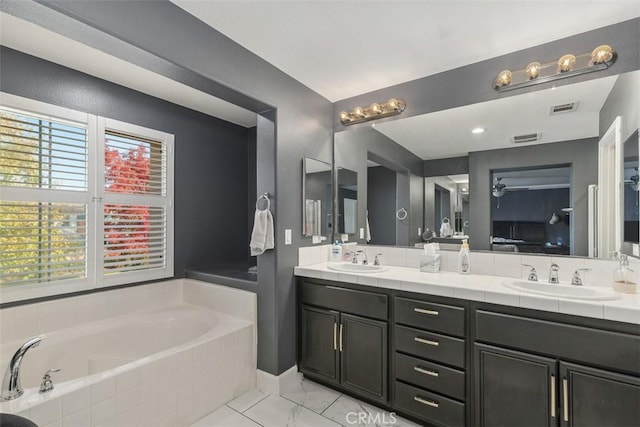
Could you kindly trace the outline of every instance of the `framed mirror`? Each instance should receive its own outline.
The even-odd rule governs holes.
[[[331,164],[313,158],[305,157],[303,160],[303,228],[302,232],[304,237],[320,236],[319,241],[325,240],[331,236],[333,232],[332,209],[332,171]]]

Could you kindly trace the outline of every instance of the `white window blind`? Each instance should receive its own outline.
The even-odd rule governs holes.
[[[0,149],[0,185],[22,187],[87,191],[87,128],[76,125],[2,109],[0,113]]]
[[[2,99],[0,110],[0,303],[91,288],[169,277],[173,276],[173,135],[127,123],[99,117],[0,92]]]
[[[111,120],[104,120],[104,134],[103,239],[103,270],[107,282],[122,282],[126,277],[144,274],[148,272],[162,272],[168,270],[170,263],[169,253],[171,237],[168,218],[170,213],[169,182],[169,152],[172,148],[172,138],[166,134]]]
[[[88,185],[88,138],[86,125],[4,108],[0,110],[0,215],[0,285],[49,282],[72,279],[84,279],[87,274],[87,210],[86,197]]]

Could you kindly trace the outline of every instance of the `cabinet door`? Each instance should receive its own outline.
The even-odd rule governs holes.
[[[331,382],[338,383],[339,379],[338,368],[339,353],[338,350],[338,336],[339,312],[316,308],[303,305],[301,308],[301,332],[300,336],[301,342],[301,364],[300,368],[302,372],[316,376]]]
[[[557,425],[557,364],[556,360],[480,344],[475,344],[476,371],[476,388],[478,404],[476,411],[478,425],[490,427],[545,426]]]
[[[358,393],[377,400],[387,401],[388,376],[387,353],[387,323],[342,313],[340,338],[341,350],[341,382],[344,387]]]
[[[562,415],[562,426],[614,426],[619,427],[640,425],[640,379],[638,378],[568,363],[561,362],[560,366]]]

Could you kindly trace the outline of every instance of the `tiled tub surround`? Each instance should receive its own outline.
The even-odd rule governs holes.
[[[0,412],[15,413],[31,419],[42,427],[52,426],[187,426],[256,385],[256,294],[186,279],[168,281],[0,310],[2,326],[0,361],[3,375],[12,353],[28,338],[41,334],[46,335],[40,346],[29,351],[22,362],[21,379],[25,394],[17,399],[0,404]],[[55,385],[54,391],[44,394],[38,394],[41,375],[50,368],[62,368],[61,372],[52,375]]]
[[[519,263],[528,263],[536,266],[540,280],[546,280],[550,263],[555,261],[560,267],[560,283],[568,284],[574,269],[587,267],[592,269],[591,277],[585,276],[585,286],[611,286],[611,280],[617,263],[610,261],[593,260],[580,258],[508,255],[485,253],[471,253],[471,275],[462,275],[449,271],[457,260],[457,253],[442,251],[444,270],[438,273],[430,273],[420,272],[417,266],[420,251],[409,249],[385,248],[391,256],[382,264],[388,267],[386,271],[374,274],[358,274],[338,272],[328,269],[329,262],[323,262],[295,267],[296,276],[309,277],[426,294],[464,299],[581,316],[640,324],[640,294],[621,294],[621,299],[610,301],[583,301],[534,295],[506,288],[503,284],[509,278],[527,279],[528,268],[521,268]],[[500,275],[493,272],[498,263],[501,270],[510,273]],[[366,246],[367,253],[375,254],[379,249]],[[416,252],[416,267],[412,264]],[[405,266],[396,266],[403,260]]]

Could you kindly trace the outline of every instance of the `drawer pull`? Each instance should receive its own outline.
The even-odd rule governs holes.
[[[439,373],[438,372],[425,369],[419,366],[415,366],[414,369],[416,371],[423,374],[429,375],[434,377],[438,377],[439,375]]]
[[[556,379],[554,375],[551,375],[550,394],[551,392],[551,417],[554,418],[556,417]]]
[[[413,340],[420,343],[429,345],[434,346],[439,346],[439,342],[425,339],[424,338],[416,337]]]
[[[423,398],[419,396],[415,396],[414,399],[416,401],[425,405],[437,408],[439,407],[439,404],[436,402],[426,399]]]
[[[438,316],[439,314],[439,312],[434,310],[430,310],[419,308],[415,307],[417,308],[414,308],[414,311],[421,314],[425,314],[429,315]]]
[[[569,408],[568,397],[569,399],[568,392],[568,382],[566,378],[564,378],[563,381],[563,413],[564,421],[567,422],[569,421]]]

